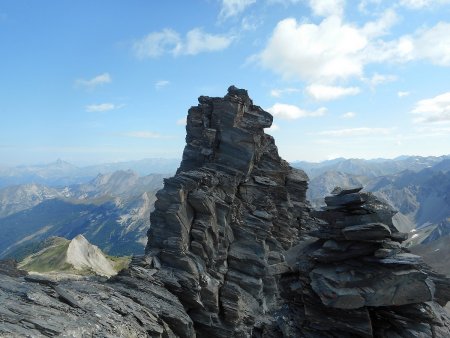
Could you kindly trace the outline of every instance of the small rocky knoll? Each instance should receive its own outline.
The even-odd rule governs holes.
[[[288,254],[288,261],[297,274],[286,275],[285,297],[294,301],[288,302],[285,309],[289,319],[282,322],[283,331],[286,336],[313,337],[450,337],[450,322],[443,307],[450,298],[450,280],[431,271],[421,258],[408,252],[400,243],[407,239],[407,234],[401,233],[392,225],[392,209],[369,193],[360,193],[361,188],[354,189],[336,189],[333,195],[326,198],[327,207],[325,211],[317,212],[316,216],[325,221],[311,235],[315,237],[292,249]]]

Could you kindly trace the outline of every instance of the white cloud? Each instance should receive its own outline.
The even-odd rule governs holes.
[[[358,5],[358,9],[359,11],[364,13],[368,13],[370,5],[371,6],[377,6],[381,4],[382,0],[361,0],[359,4]]]
[[[221,35],[215,35],[203,32],[201,29],[197,28],[188,32],[186,37],[186,41],[178,46],[174,54],[181,54],[194,55],[198,54],[202,52],[206,52],[219,51],[227,48],[232,42],[232,38],[227,36]]]
[[[284,95],[285,94],[289,94],[301,92],[301,90],[296,88],[284,88],[282,89],[273,89],[270,91],[270,95],[273,97],[277,97],[278,98]]]
[[[450,0],[400,0],[400,4],[411,9],[421,9],[427,7],[435,6],[440,5],[450,4]]]
[[[328,101],[337,99],[343,97],[347,96],[356,95],[360,92],[360,88],[356,87],[344,87],[323,85],[315,84],[307,86],[306,90],[307,94],[314,98],[315,100],[322,101]]]
[[[373,38],[383,36],[389,33],[390,28],[396,24],[399,20],[399,17],[393,9],[389,9],[384,11],[376,21],[369,21],[362,27],[362,31],[367,38]]]
[[[366,80],[366,81],[370,86],[374,88],[375,87],[382,84],[395,81],[397,80],[397,76],[393,75],[387,75],[375,73],[371,78],[367,79]]]
[[[263,20],[260,18],[253,16],[247,16],[243,18],[241,22],[241,30],[246,31],[254,31],[260,26],[263,24]]]
[[[323,131],[318,133],[318,135],[326,136],[339,137],[366,136],[371,135],[386,135],[392,133],[392,128],[376,128],[362,127],[357,128],[339,129],[333,130],[329,130]]]
[[[155,88],[158,90],[169,85],[170,83],[170,81],[166,80],[160,80],[155,83]]]
[[[134,42],[133,47],[135,53],[138,58],[157,57],[162,55],[168,52],[175,50],[179,44],[181,40],[179,34],[175,31],[171,29],[165,29],[159,32],[153,32],[149,34],[145,37],[139,40]]]
[[[176,122],[177,125],[186,125],[187,123],[187,118],[185,117],[178,119]]]
[[[88,112],[104,112],[121,108],[124,105],[117,105],[110,103],[104,103],[100,104],[94,104],[86,106],[85,109]]]
[[[447,92],[429,99],[420,100],[416,103],[415,107],[411,113],[417,116],[414,120],[414,122],[419,123],[447,122],[450,122],[450,92]]]
[[[340,117],[344,119],[350,119],[355,117],[356,115],[356,113],[352,112],[349,112],[342,114]]]
[[[450,23],[440,22],[434,26],[434,27],[420,31],[416,34],[416,38],[414,42],[414,52],[416,57],[420,59],[428,59],[434,64],[442,66],[450,66]]]
[[[408,91],[398,91],[397,94],[398,97],[401,98],[405,97],[410,95],[410,92]]]
[[[333,15],[342,16],[344,9],[345,4],[345,0],[309,0],[309,5],[314,15],[327,17]]]
[[[367,38],[355,26],[344,24],[339,17],[332,16],[323,20],[319,25],[308,23],[302,24],[291,18],[280,21],[275,28],[271,37],[266,47],[258,57],[261,64],[286,78],[299,78],[303,80],[324,82],[347,78],[353,76],[361,76],[363,71],[363,64],[360,57],[360,53],[367,46]]]
[[[123,136],[135,138],[152,139],[159,138],[163,137],[158,133],[157,133],[149,131],[130,131],[132,132],[127,132],[122,134]]]
[[[91,89],[95,88],[97,86],[113,82],[109,73],[104,73],[87,80],[85,79],[77,79],[75,82],[76,86],[82,86],[86,88]]]
[[[194,28],[187,33],[184,39],[175,31],[171,29],[165,29],[159,32],[152,32],[145,37],[134,42],[133,49],[136,56],[141,59],[146,58],[155,58],[167,54],[171,54],[175,56],[182,55],[195,55],[204,52],[209,52],[222,50],[227,48],[231,43],[233,39],[232,37],[224,35],[216,35],[207,33],[199,28]]]
[[[277,24],[263,51],[254,58],[264,67],[280,75],[285,79],[303,80],[312,83],[330,84],[351,78],[367,80],[364,76],[364,68],[368,65],[376,63],[404,63],[417,60],[425,60],[440,66],[450,66],[450,23],[440,22],[430,28],[423,28],[411,34],[403,35],[393,39],[386,38],[389,34],[391,27],[398,21],[398,17],[394,10],[390,9],[382,13],[377,20],[369,22],[361,27],[344,22],[341,17],[335,16],[326,17],[318,24],[297,22],[295,18],[284,19]],[[375,74],[370,81],[374,85],[394,80],[395,76]]]
[[[443,66],[450,66],[450,36],[448,33],[450,30],[450,23],[440,22],[430,28],[425,28],[418,31],[413,34],[401,36],[397,40],[387,41],[378,40],[369,46],[365,51],[367,62],[384,62],[386,61],[402,63],[417,60],[427,60],[436,65]]]
[[[306,117],[312,117],[323,116],[327,110],[324,106],[320,108],[315,111],[307,111],[300,108],[294,105],[284,104],[280,103],[276,103],[271,107],[266,110],[276,117],[281,119],[285,119],[289,120],[301,118]]]
[[[222,5],[221,10],[219,14],[219,18],[223,20],[225,20],[232,17],[237,15],[245,11],[246,8],[255,3],[256,3],[256,0],[222,0]]]

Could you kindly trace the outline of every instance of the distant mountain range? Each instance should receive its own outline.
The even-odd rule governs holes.
[[[134,253],[142,253],[146,242],[146,233],[149,227],[149,216],[154,204],[156,192],[163,186],[163,178],[167,176],[163,174],[153,174],[145,176],[140,176],[135,172],[129,170],[99,175],[88,183],[59,187],[49,187],[42,185],[30,184],[8,187],[0,189],[0,233],[2,237],[0,244],[0,257],[17,257],[32,243],[41,241],[51,236],[58,236],[71,239],[80,234],[109,254],[118,255],[128,255]]]
[[[405,170],[418,171],[435,165],[444,161],[443,167],[448,166],[450,161],[450,155],[437,157],[431,156],[427,157],[415,156],[401,156],[394,159],[375,159],[371,160],[338,158],[317,163],[302,161],[296,161],[291,163],[292,167],[300,168],[306,172],[311,180],[327,172],[339,172],[351,175],[362,176],[370,178],[395,174]]]
[[[0,188],[13,185],[32,184],[39,184],[52,187],[57,186],[62,186],[86,183],[98,175],[110,173],[121,170],[132,170],[141,175],[158,174],[168,174],[172,175],[178,167],[180,160],[176,159],[150,158],[143,160],[102,164],[83,167],[78,167],[65,161],[59,159],[52,163],[41,165],[27,165],[12,167],[4,167],[0,166]]]
[[[363,186],[366,191],[372,192],[392,205],[399,212],[393,219],[400,231],[408,232],[417,227],[440,224],[450,216],[450,155],[446,156],[434,157],[403,156],[392,160],[379,159],[375,160],[345,159],[337,159],[320,163],[296,162],[291,164],[306,171],[310,178],[309,187],[307,195],[313,206],[319,208],[324,205],[324,198],[337,186]]]
[[[42,166],[25,166],[0,169],[0,199],[0,258],[11,257],[22,257],[41,241],[52,236],[58,236],[71,239],[81,234],[108,254],[117,255],[129,255],[143,252],[146,241],[146,233],[150,226],[149,216],[156,198],[156,193],[163,185],[164,177],[172,176],[179,164],[179,160],[147,159],[140,161],[124,162],[79,168],[61,160]],[[295,162],[290,165],[304,169],[310,178],[307,195],[313,206],[319,208],[323,203],[323,198],[337,186],[364,186],[365,190],[373,192],[387,201],[400,212],[393,218],[400,230],[408,232],[417,227],[437,226],[450,217],[450,156],[432,157],[405,156],[392,160],[337,159],[320,163]]]

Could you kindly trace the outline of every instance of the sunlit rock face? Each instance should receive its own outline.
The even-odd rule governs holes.
[[[306,202],[307,177],[303,171],[291,168],[278,154],[273,137],[264,133],[264,129],[272,125],[272,116],[252,102],[245,90],[230,87],[225,98],[200,97],[198,105],[189,110],[186,129],[187,133],[183,159],[175,177],[165,180],[165,187],[158,193],[148,235],[147,254],[160,262],[161,268],[157,275],[168,289],[178,296],[193,320],[198,333],[227,337],[235,335],[250,335],[254,332],[267,332],[273,329],[275,319],[272,313],[281,306],[279,276],[289,270],[283,252],[299,242],[300,231],[308,216],[308,206]]]

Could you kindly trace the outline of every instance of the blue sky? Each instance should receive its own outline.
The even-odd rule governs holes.
[[[9,165],[49,162],[59,158],[81,165],[156,157],[180,158],[184,145],[184,120],[189,107],[196,104],[199,95],[223,96],[230,84],[247,89],[255,103],[274,114],[274,125],[268,132],[275,136],[280,153],[285,159],[317,161],[338,157],[359,158],[391,158],[401,155],[442,155],[450,152],[450,0],[198,0],[194,1],[42,0],[0,0],[0,164]]]

